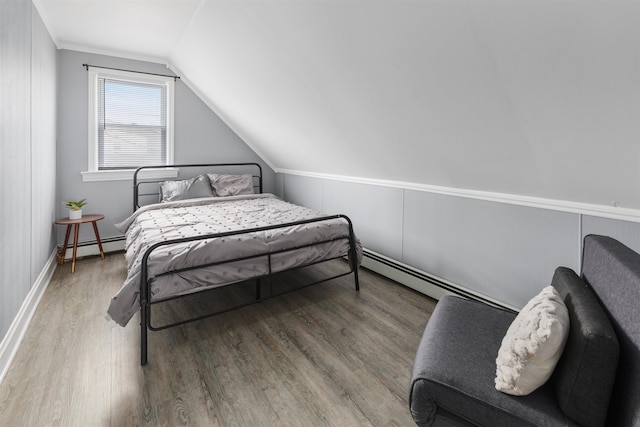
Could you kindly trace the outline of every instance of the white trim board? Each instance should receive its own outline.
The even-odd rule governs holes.
[[[54,250],[41,271],[24,301],[18,313],[14,319],[7,333],[0,344],[0,384],[4,378],[23,339],[32,318],[45,291],[49,284],[57,266],[57,252]]]
[[[384,180],[318,173],[283,169],[274,169],[276,174],[287,174],[322,179],[402,189],[407,190],[412,190],[465,198],[544,209],[590,216],[640,223],[640,210],[635,209],[560,200],[474,190],[456,188],[389,180]]]
[[[135,171],[134,169],[125,169],[123,170],[112,170],[90,171],[81,171],[82,178],[83,182],[108,181],[124,180],[132,182]],[[139,172],[138,179],[152,179],[175,178],[179,175],[179,168],[159,168],[157,169],[143,170]]]
[[[79,242],[77,249],[76,256],[77,259],[88,256],[96,256],[100,254],[96,239],[92,241]],[[106,254],[110,252],[124,251],[125,243],[124,236],[120,239],[109,241],[101,241],[104,253]],[[65,261],[70,261],[72,258],[72,248],[68,247],[65,256]]]

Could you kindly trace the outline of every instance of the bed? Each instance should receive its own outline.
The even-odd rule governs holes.
[[[158,181],[138,178],[143,170],[159,167],[140,167],[133,175],[133,214],[115,226],[125,234],[125,256],[127,263],[127,277],[122,287],[111,300],[107,313],[109,317],[121,326],[125,326],[137,311],[141,310],[141,364],[146,365],[148,357],[147,332],[164,329],[223,313],[290,291],[266,295],[261,290],[262,281],[281,273],[311,266],[340,258],[346,259],[347,270],[298,286],[294,290],[350,274],[354,276],[355,290],[359,290],[358,269],[362,256],[362,248],[354,233],[350,219],[344,215],[328,215],[283,201],[272,194],[262,192],[262,169],[257,163],[233,163],[162,166],[177,169],[181,172],[194,171],[189,179]],[[255,281],[255,297],[251,301],[162,325],[153,325],[151,306],[198,293],[249,281]]]

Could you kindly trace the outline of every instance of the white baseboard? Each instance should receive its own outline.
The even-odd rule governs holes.
[[[439,300],[444,296],[453,293],[446,290],[421,279],[415,277],[401,271],[393,267],[366,256],[363,256],[362,267],[366,268],[392,280],[426,295],[434,299]]]
[[[7,333],[0,344],[0,383],[2,382],[20,345],[26,332],[35,311],[46,289],[49,284],[57,265],[57,254],[55,250],[45,264],[43,269],[37,278],[26,297],[17,315],[11,325]]]
[[[97,246],[97,241],[80,242],[77,248],[76,258],[81,258],[87,256],[95,256],[100,254],[98,244]],[[103,251],[106,253],[110,252],[123,251],[125,242],[124,237],[111,240],[102,241]],[[72,248],[68,248],[66,252],[65,260],[71,260],[72,256]]]

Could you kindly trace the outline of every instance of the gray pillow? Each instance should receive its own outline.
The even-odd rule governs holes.
[[[209,179],[206,175],[200,175],[194,178],[186,180],[164,181],[160,183],[160,201],[165,202],[188,199],[207,197],[214,197]]]
[[[220,197],[237,195],[250,194],[254,193],[253,175],[207,174],[211,182],[211,187],[215,195]]]

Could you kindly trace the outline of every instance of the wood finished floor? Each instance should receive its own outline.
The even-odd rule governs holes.
[[[123,254],[111,254],[103,261],[96,257],[79,260],[73,275],[68,264],[58,266],[7,375],[0,385],[0,425],[7,426],[409,426],[414,425],[408,410],[408,382],[415,352],[425,325],[435,305],[433,300],[361,268],[361,292],[355,292],[352,275],[317,285],[212,318],[163,331],[149,333],[149,365],[140,367],[138,314],[125,329],[105,319],[106,306],[127,275]],[[177,302],[158,312],[159,317],[191,310],[190,305],[206,305],[238,297],[211,293],[194,301]],[[325,268],[340,268],[343,261],[337,261]],[[242,295],[242,287],[232,292]]]

